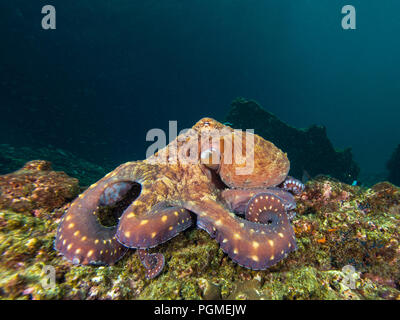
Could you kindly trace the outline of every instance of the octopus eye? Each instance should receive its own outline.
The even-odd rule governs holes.
[[[219,168],[221,155],[220,154],[216,149],[212,148],[205,150],[201,153],[201,163],[205,165],[207,167],[213,170],[217,170]]]

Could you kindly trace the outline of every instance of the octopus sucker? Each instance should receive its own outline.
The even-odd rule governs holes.
[[[270,188],[265,188],[243,189],[227,189],[221,192],[221,196],[227,204],[229,208],[233,211],[238,214],[244,214],[246,210],[248,204],[251,198],[260,193],[267,192],[271,194],[280,198],[283,202],[285,206],[286,211],[294,210],[296,207],[296,203],[295,199],[293,195],[280,188],[272,187]]]
[[[285,221],[286,213],[285,206],[283,200],[277,196],[268,192],[265,192],[254,195],[248,203],[245,214],[246,219],[250,221],[268,224],[271,228],[275,229]]]
[[[295,194],[299,194],[304,191],[305,186],[304,185],[301,181],[290,176],[288,176],[281,184],[280,186],[285,190],[293,192]]]
[[[88,189],[74,201],[60,222],[55,242],[55,248],[72,262],[82,264],[112,264],[122,257],[128,248],[135,248],[146,271],[146,278],[155,278],[163,270],[165,259],[161,253],[148,253],[146,249],[154,247],[174,237],[196,223],[197,227],[203,229],[220,244],[221,248],[232,260],[245,267],[258,270],[265,269],[276,263],[297,248],[293,230],[288,217],[293,217],[296,204],[293,194],[301,192],[304,187],[299,181],[287,176],[291,165],[286,154],[272,143],[251,132],[240,132],[209,118],[203,118],[189,130],[179,136],[168,145],[143,161],[135,161],[122,164]],[[110,212],[118,218],[117,226],[106,227],[101,218],[102,212]],[[245,220],[237,215],[244,215]]]

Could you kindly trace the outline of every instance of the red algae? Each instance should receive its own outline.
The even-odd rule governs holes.
[[[37,210],[51,211],[61,207],[76,196],[79,191],[79,183],[77,179],[70,177],[63,172],[59,172],[53,171],[50,162],[42,160],[34,160],[27,163],[20,169],[14,172],[0,176],[0,209],[8,209],[17,212],[24,212],[33,214],[37,214]]]

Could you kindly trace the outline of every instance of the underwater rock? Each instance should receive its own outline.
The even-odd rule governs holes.
[[[199,284],[200,288],[202,291],[202,296],[204,300],[219,300],[221,297],[221,291],[219,286],[206,279],[199,279]]]
[[[105,168],[78,157],[68,151],[52,147],[51,146],[38,148],[12,146],[7,144],[0,144],[0,174],[6,174],[14,171],[22,167],[26,162],[37,159],[44,159],[51,162],[54,170],[63,171],[72,177],[77,178],[82,186],[87,186],[98,180],[111,170],[110,169],[114,166],[110,164],[110,168]]]
[[[321,177],[308,183],[305,192],[301,196],[298,207],[298,219],[294,223],[296,234],[302,239],[298,245],[303,248],[303,254],[300,258],[304,263],[316,256],[320,255],[319,264],[322,269],[341,269],[347,265],[353,266],[357,272],[366,273],[371,273],[377,276],[393,280],[399,289],[400,271],[400,236],[398,232],[400,224],[400,213],[398,209],[400,201],[400,189],[386,182],[379,183],[368,189],[363,189],[359,187],[346,185],[332,179]]]
[[[261,282],[256,279],[245,281],[239,281],[233,284],[233,288],[230,294],[227,298],[229,300],[265,300],[271,298],[261,290]]]
[[[50,162],[42,160],[35,160],[27,163],[20,169],[12,173],[0,176],[0,209],[8,209],[17,212],[28,212],[33,214],[35,210],[44,210],[49,212],[64,205],[69,201],[76,197],[79,192],[79,183],[76,178],[72,178],[63,172],[59,172],[53,171]]]
[[[254,129],[255,133],[272,142],[279,148],[286,151],[291,163],[290,175],[296,177],[302,177],[305,170],[311,176],[322,174],[329,175],[347,183],[351,183],[356,180],[360,170],[358,166],[352,158],[351,148],[340,151],[335,150],[327,136],[326,127],[314,125],[306,129],[298,129],[288,125],[280,120],[274,115],[264,109],[254,101],[238,98],[232,102],[231,107],[225,120],[231,127],[241,129]]]
[[[391,157],[387,163],[387,169],[389,170],[389,174],[387,179],[391,182],[399,186],[400,186],[400,143],[392,153]]]
[[[386,182],[379,183],[368,189],[345,184],[323,175],[307,183],[304,192],[296,197],[297,213],[293,221],[297,240],[298,250],[289,254],[286,259],[264,271],[256,271],[244,268],[233,262],[220,248],[217,242],[205,231],[197,229],[189,229],[171,240],[149,251],[165,254],[166,268],[157,278],[147,280],[139,258],[132,250],[113,266],[103,266],[99,267],[72,265],[53,249],[54,239],[60,219],[43,219],[22,213],[0,210],[0,251],[2,255],[0,262],[0,299],[304,299],[400,299],[400,194],[400,188]],[[43,270],[44,265],[55,267],[55,286],[46,289],[41,286],[46,276]],[[348,273],[349,267],[354,272]]]

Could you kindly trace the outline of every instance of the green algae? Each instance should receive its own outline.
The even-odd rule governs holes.
[[[151,250],[163,253],[166,261],[165,268],[157,278],[151,280],[145,279],[145,271],[133,250],[129,251],[125,257],[112,266],[80,266],[72,265],[53,249],[55,233],[61,212],[51,212],[38,216],[8,211],[0,211],[0,299],[7,299],[399,299],[400,263],[399,207],[400,199],[400,190],[389,184],[379,185],[369,189],[349,186],[336,181],[321,178],[308,183],[305,192],[298,197],[298,213],[293,222],[297,240],[298,250],[290,254],[287,258],[265,271],[255,271],[240,267],[224,254],[217,243],[204,230],[192,229],[182,233],[170,241]],[[46,277],[43,266],[54,266],[56,278],[54,287],[45,289],[42,284]],[[342,269],[350,264],[356,271],[348,276]],[[349,276],[353,279],[354,286],[348,285]]]

